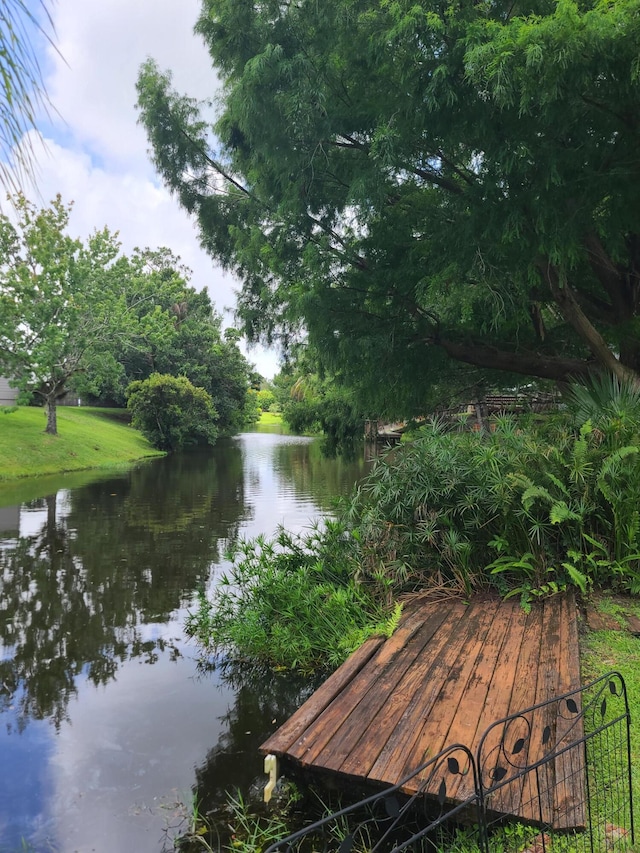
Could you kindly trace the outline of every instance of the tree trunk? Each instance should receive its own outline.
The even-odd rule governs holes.
[[[580,307],[578,303],[573,290],[567,282],[562,280],[560,273],[550,261],[542,259],[538,264],[541,274],[548,284],[552,296],[564,319],[576,332],[592,353],[602,369],[612,374],[620,381],[628,381],[637,382],[638,376],[636,372],[625,365],[616,357],[605,340]]]
[[[45,433],[57,436],[57,416],[56,399],[55,395],[48,395],[45,399],[45,406],[47,422],[46,424]]]

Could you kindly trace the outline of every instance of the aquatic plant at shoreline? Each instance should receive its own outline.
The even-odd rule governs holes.
[[[262,536],[238,543],[231,557],[232,567],[219,581],[212,600],[201,594],[197,610],[188,616],[186,629],[207,651],[223,651],[234,658],[266,663],[274,667],[309,672],[319,669],[336,667],[370,636],[378,634],[390,636],[400,619],[400,604],[385,610],[367,587],[355,581],[354,544],[343,525],[330,519],[304,535],[293,534],[281,528],[272,540]]]
[[[481,588],[493,587],[506,597],[518,595],[526,609],[533,600],[573,586],[585,593],[594,587],[607,587],[640,594],[640,395],[625,391],[617,381],[602,381],[570,398],[573,409],[545,419],[498,417],[489,431],[473,432],[433,422],[422,428],[414,441],[386,455],[339,510],[338,517],[301,538],[281,529],[273,541],[261,537],[238,545],[230,574],[222,579],[211,602],[202,596],[197,612],[189,618],[188,629],[206,649],[231,649],[235,655],[303,671],[337,665],[371,633],[389,633],[400,616],[393,606],[403,594],[430,588],[466,596]]]

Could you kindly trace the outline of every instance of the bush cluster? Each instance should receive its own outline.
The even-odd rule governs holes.
[[[549,594],[573,584],[585,593],[591,586],[614,586],[636,593],[640,591],[640,392],[605,380],[589,389],[574,389],[567,412],[538,421],[498,418],[488,432],[455,431],[435,422],[424,428],[414,442],[389,456],[362,485],[343,514],[360,543],[360,574],[396,595],[399,591],[433,585],[452,587],[468,595],[476,588],[494,584],[505,595],[520,594],[525,606],[532,596]]]
[[[154,447],[171,452],[196,444],[214,444],[218,434],[217,425],[218,415],[210,395],[202,388],[194,386],[186,377],[154,373],[148,379],[131,382],[127,389],[127,408],[132,412],[132,425],[141,431]]]
[[[339,522],[328,521],[324,526],[301,536],[281,529],[271,541],[263,537],[239,543],[230,555],[232,567],[219,581],[212,601],[201,595],[198,610],[187,618],[187,632],[209,651],[230,650],[236,658],[305,672],[337,666],[368,637],[375,634],[391,635],[401,614],[399,606],[386,613],[375,601],[365,586],[354,583],[349,554],[349,544],[343,527]]]

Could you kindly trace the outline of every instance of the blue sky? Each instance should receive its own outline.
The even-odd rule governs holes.
[[[65,202],[74,202],[69,232],[82,238],[105,225],[118,232],[125,252],[137,247],[169,246],[194,272],[190,283],[198,289],[207,287],[219,313],[234,307],[237,283],[200,250],[195,226],[159,181],[148,157],[146,136],[137,124],[135,83],[139,66],[150,55],[164,69],[172,69],[175,88],[196,98],[210,98],[215,92],[216,81],[204,45],[192,32],[200,4],[197,0],[47,0],[55,29],[51,35],[57,51],[40,35],[33,41],[53,109],[40,117],[34,147],[37,154],[37,187],[27,192],[37,202],[47,202],[59,192]],[[275,355],[256,348],[247,354],[261,373],[270,377],[278,370]],[[28,0],[33,9],[41,15],[40,0]],[[225,323],[231,324],[230,313],[225,314]]]

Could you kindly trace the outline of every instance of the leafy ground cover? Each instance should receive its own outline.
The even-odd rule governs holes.
[[[124,465],[141,458],[160,455],[141,434],[116,419],[113,411],[82,407],[59,407],[59,436],[44,434],[45,418],[42,408],[20,407],[16,409],[0,409],[0,482],[9,481],[19,478]]]

